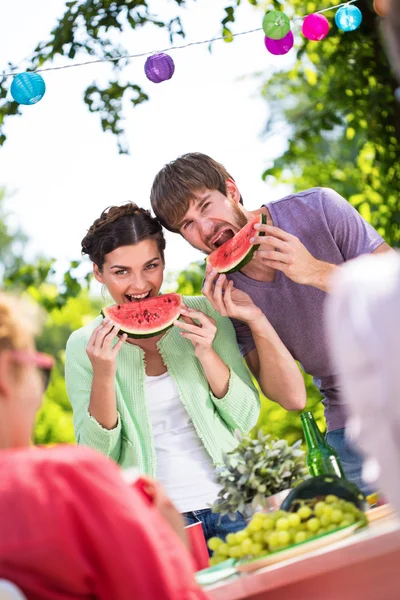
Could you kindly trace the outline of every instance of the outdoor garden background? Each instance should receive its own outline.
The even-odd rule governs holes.
[[[353,33],[343,33],[333,26],[327,38],[319,43],[297,38],[291,61],[283,70],[274,62],[274,68],[255,73],[249,60],[245,77],[252,78],[253,94],[261,96],[266,104],[266,122],[258,124],[267,157],[275,136],[279,134],[285,141],[278,155],[265,161],[266,167],[258,175],[271,186],[276,183],[283,189],[297,191],[316,186],[332,187],[350,201],[385,237],[389,245],[398,246],[400,238],[400,151],[398,142],[400,129],[400,104],[395,101],[394,91],[397,86],[384,53],[378,27],[378,20],[369,0],[361,0],[358,4],[363,13],[363,24]],[[19,189],[9,189],[6,171],[0,170],[0,278],[3,289],[29,294],[47,310],[48,319],[38,343],[39,350],[55,355],[57,362],[35,429],[35,443],[74,442],[72,415],[64,384],[64,349],[70,333],[92,319],[109,300],[101,297],[99,288],[90,284],[90,266],[87,261],[80,265],[78,251],[66,270],[49,253],[28,253],[29,241],[14,201]],[[87,56],[110,57],[119,52],[128,53],[127,49],[110,45],[108,38],[123,30],[134,41],[137,29],[150,32],[155,28],[165,31],[165,46],[184,43],[185,15],[195,7],[198,12],[208,0],[131,0],[79,0],[66,3],[56,25],[43,44],[39,38],[30,66],[58,64],[58,60],[77,60]],[[152,87],[143,88],[135,82],[135,73],[126,75],[122,68],[112,71],[108,80],[92,83],[93,73],[87,75],[88,86],[82,97],[88,108],[87,118],[108,133],[117,153],[125,154],[134,150],[125,146],[123,116],[143,103],[152,103]],[[245,0],[233,2],[214,0],[214,6],[219,4],[214,31],[225,36],[227,45],[237,43],[230,35],[241,30],[241,11],[251,9],[261,20],[265,9],[284,7],[286,14],[301,16],[334,4],[324,0],[317,3],[288,0],[283,4]],[[263,397],[259,424],[273,434],[293,441],[301,436],[299,413],[288,413]],[[168,264],[168,275],[164,291],[176,291],[188,295],[200,293],[203,274],[203,261],[199,260],[178,271]],[[9,79],[0,79],[0,155],[10,142],[14,121],[25,119],[25,113],[17,118],[18,106],[8,97]],[[68,211],[68,206],[59,207],[52,213],[42,215],[43,235],[54,226],[62,227],[63,211]],[[322,424],[322,408],[319,395],[306,375],[308,404]],[[221,120],[219,129],[209,135],[222,136],[235,129],[235,122]],[[133,193],[130,197],[110,198],[109,204],[133,199],[140,203]],[[163,20],[159,15],[163,5],[168,5],[169,17]],[[132,179],[132,193],[139,175],[135,173]],[[324,13],[332,23],[335,11]],[[8,58],[2,51],[2,66],[6,66]],[[195,39],[204,39],[203,31],[199,30]],[[47,166],[44,157],[43,178]],[[267,192],[259,204],[269,198]],[[21,179],[25,169],[21,164]],[[248,111],[252,111],[249,97]],[[193,145],[187,151],[197,150]],[[245,71],[241,67],[238,77]]]

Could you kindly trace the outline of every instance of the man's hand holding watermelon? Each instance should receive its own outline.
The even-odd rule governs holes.
[[[221,275],[215,280],[217,272],[208,266],[202,292],[220,314],[243,322],[249,327],[257,349],[246,356],[246,362],[251,371],[258,381],[263,392],[266,396],[289,410],[296,410],[302,407],[287,400],[289,391],[293,390],[293,396],[302,376],[291,356],[267,318],[246,292],[235,288],[232,281],[228,281],[225,275]]]
[[[265,224],[257,224],[253,227],[258,230],[259,234],[252,238],[251,242],[259,248],[254,253],[254,257],[255,261],[261,261],[265,267],[272,268],[282,272],[294,282],[305,285],[310,285],[325,292],[329,291],[330,283],[333,271],[337,269],[337,265],[328,263],[317,259],[310,253],[302,242],[295,236],[277,227]]]

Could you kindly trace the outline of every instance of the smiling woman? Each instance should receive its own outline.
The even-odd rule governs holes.
[[[147,474],[158,478],[189,523],[202,521],[206,537],[221,536],[244,527],[245,523],[241,516],[234,522],[213,514],[208,507],[214,502],[219,491],[215,478],[215,467],[223,464],[223,454],[237,445],[234,429],[247,433],[256,423],[259,413],[259,399],[236,343],[235,333],[230,320],[219,315],[205,297],[185,297],[180,310],[182,320],[174,322],[174,327],[150,338],[132,339],[125,334],[118,337],[119,325],[101,317],[72,334],[67,344],[66,361],[66,381],[68,394],[73,405],[75,433],[78,443],[93,446],[125,467],[137,466]],[[95,279],[105,285],[116,304],[134,303],[159,294],[163,282],[165,241],[160,223],[145,210],[130,202],[120,207],[114,206],[103,212],[90,228],[82,243],[83,252],[92,259]]]
[[[107,254],[101,271],[98,265],[94,264],[94,275],[97,280],[105,285],[116,303],[132,302],[158,295],[163,279],[164,264],[163,255],[163,250],[158,248],[157,240],[149,238],[138,242],[133,246],[122,246]]]

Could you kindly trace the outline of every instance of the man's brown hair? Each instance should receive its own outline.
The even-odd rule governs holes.
[[[195,193],[207,190],[216,190],[226,196],[226,179],[233,179],[224,166],[205,154],[199,153],[188,153],[165,165],[156,176],[153,183],[150,197],[152,209],[159,220],[166,229],[175,232],[179,232],[178,225],[188,210],[191,202],[195,197]]]

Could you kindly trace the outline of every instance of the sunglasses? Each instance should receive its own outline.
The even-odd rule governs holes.
[[[54,366],[54,359],[49,355],[39,352],[34,351],[12,350],[10,354],[14,362],[18,364],[29,364],[33,365],[41,372],[44,386],[44,390],[46,390],[49,384],[52,367]]]

